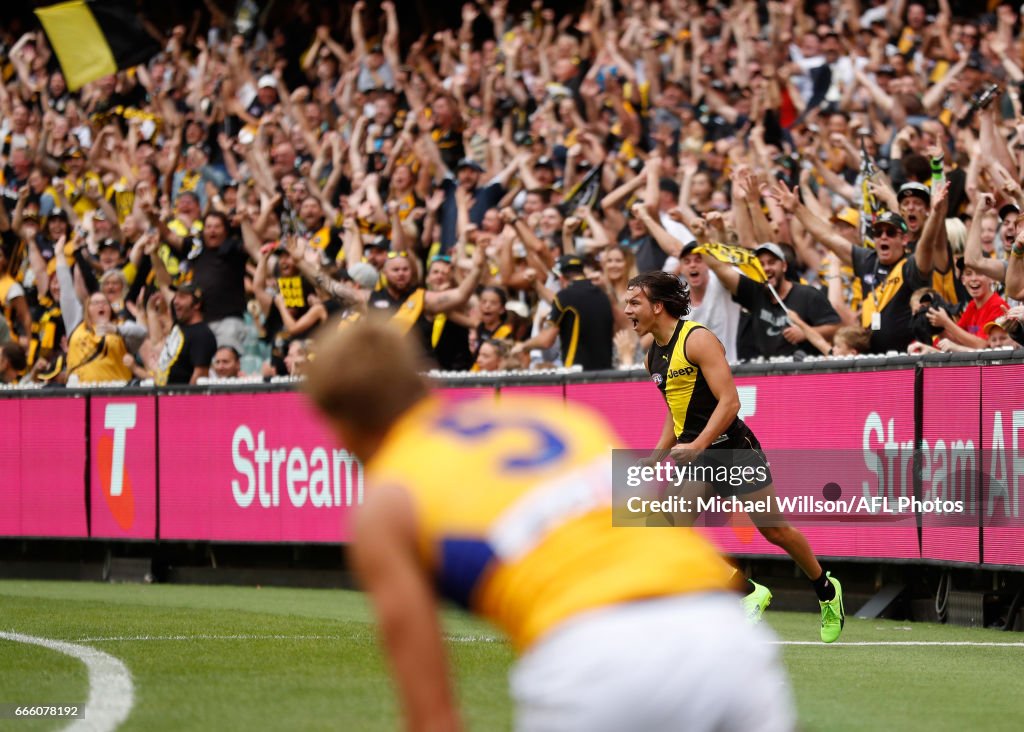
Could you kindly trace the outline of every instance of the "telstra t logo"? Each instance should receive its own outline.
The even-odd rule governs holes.
[[[119,526],[126,531],[134,524],[134,502],[130,477],[125,468],[127,433],[136,426],[136,405],[131,403],[106,404],[104,418],[104,430],[113,432],[113,436],[105,432],[99,439],[97,449],[97,465],[104,496],[111,513]]]

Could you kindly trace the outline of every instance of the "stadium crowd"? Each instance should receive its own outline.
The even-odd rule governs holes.
[[[0,381],[74,384],[152,379],[159,385],[243,376],[302,375],[314,331],[336,314],[345,322],[384,312],[422,342],[440,370],[477,371],[580,366],[584,369],[633,368],[645,352],[622,308],[630,277],[659,268],[688,282],[694,318],[712,328],[731,360],[1002,347],[1024,342],[1024,226],[1019,227],[1024,169],[1024,58],[1019,10],[1013,3],[898,0],[792,0],[722,3],[593,0],[561,16],[538,1],[515,12],[505,0],[461,6],[461,25],[410,38],[393,3],[290,4],[288,24],[263,27],[208,0],[198,22],[172,28],[153,60],[70,91],[43,31],[11,23],[1,29],[4,80],[0,88],[0,233]]]

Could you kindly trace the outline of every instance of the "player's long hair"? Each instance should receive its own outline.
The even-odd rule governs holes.
[[[651,271],[629,279],[627,288],[639,288],[643,290],[651,303],[662,303],[666,312],[675,318],[683,318],[690,311],[690,297],[688,287],[679,277],[665,272],[657,271]]]

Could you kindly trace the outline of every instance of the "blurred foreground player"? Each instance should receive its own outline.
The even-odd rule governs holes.
[[[833,643],[839,636],[845,623],[841,584],[822,569],[802,532],[789,525],[778,510],[768,462],[753,431],[738,417],[740,402],[724,348],[715,335],[703,325],[684,319],[689,311],[689,292],[678,276],[653,271],[634,278],[627,284],[625,314],[640,337],[649,333],[655,337],[645,364],[668,405],[668,413],[657,450],[666,451],[673,460],[720,467],[749,466],[755,478],[739,486],[723,484],[690,484],[690,501],[712,490],[723,496],[738,496],[744,501],[768,501],[769,512],[749,515],[766,540],[784,549],[807,575],[819,599],[821,614],[820,640]],[[744,600],[750,619],[758,620],[772,598],[767,588],[751,581],[754,589]],[[691,525],[699,515],[695,512],[674,515],[676,525]]]
[[[364,463],[367,492],[354,529],[353,564],[374,605],[410,730],[459,730],[437,609],[438,594],[492,620],[507,633],[520,656],[510,676],[518,730],[791,730],[795,722],[786,678],[766,632],[748,624],[731,585],[732,570],[697,532],[612,527],[610,447],[615,439],[601,417],[568,404],[537,399],[443,403],[431,395],[412,346],[384,323],[363,322],[324,337],[309,370],[307,389],[342,443]]]

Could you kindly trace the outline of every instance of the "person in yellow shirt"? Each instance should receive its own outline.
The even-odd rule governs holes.
[[[98,207],[96,200],[104,195],[103,187],[100,177],[94,172],[88,170],[84,151],[76,147],[65,152],[63,160],[67,173],[63,185],[63,194],[73,210],[75,215],[81,218]]]
[[[85,304],[82,320],[72,330],[69,340],[67,360],[68,378],[76,377],[79,383],[118,381],[130,381],[134,373],[124,359],[141,344],[146,334],[145,328],[131,321],[119,324],[113,323],[113,312],[110,304],[103,292],[96,292],[89,296]]]
[[[454,730],[459,728],[437,611],[438,594],[494,622],[507,633],[520,657],[510,675],[518,729],[653,730],[791,730],[794,722],[787,681],[763,627],[748,625],[732,586],[733,570],[696,531],[612,527],[611,452],[615,439],[611,428],[596,412],[558,400],[502,398],[447,404],[432,396],[420,370],[423,355],[392,324],[366,319],[340,330],[331,327],[315,347],[305,387],[337,437],[365,466],[365,500],[356,518],[352,555],[355,569],[372,599],[410,729]]]

